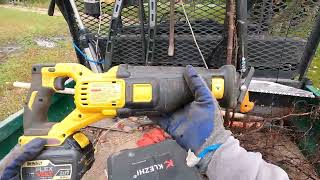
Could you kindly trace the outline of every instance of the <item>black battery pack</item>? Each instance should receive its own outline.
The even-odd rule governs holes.
[[[25,162],[21,168],[20,172],[21,175],[20,180],[39,180],[58,179],[79,180],[84,175],[86,171],[90,169],[94,161],[94,148],[90,141],[89,144],[82,148],[74,138],[70,135],[61,146],[52,146],[47,147],[34,159],[30,161]]]
[[[178,180],[198,180],[202,179],[201,176],[196,168],[191,168],[186,165],[186,160],[187,152],[183,149],[173,140],[167,140],[160,143],[152,145],[146,147],[124,150],[113,154],[108,158],[107,163],[108,179],[111,180]]]

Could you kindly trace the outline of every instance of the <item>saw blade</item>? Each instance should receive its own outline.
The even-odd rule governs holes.
[[[255,92],[272,94],[285,95],[289,96],[302,97],[315,98],[314,94],[311,92],[304,90],[288,86],[273,82],[256,80],[252,80],[250,83],[249,88],[248,88],[250,92]]]

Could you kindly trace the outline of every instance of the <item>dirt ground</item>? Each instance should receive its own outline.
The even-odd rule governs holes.
[[[143,133],[141,131],[137,131],[132,133],[128,133],[115,131],[109,131],[100,139],[100,143],[96,146],[95,157],[95,163],[94,163],[92,168],[86,173],[82,179],[85,180],[92,180],[92,177],[95,177],[95,180],[106,180],[107,178],[107,172],[105,171],[107,167],[107,159],[111,154],[119,151],[125,149],[131,149],[137,147],[136,145],[136,141],[141,137]]]
[[[248,134],[244,134],[236,136],[240,141],[242,146],[249,151],[260,152],[265,160],[270,163],[277,165],[286,171],[291,179],[296,180],[319,180],[320,178],[317,174],[314,167],[312,165],[301,152],[298,147],[291,139],[289,134],[280,131],[272,130],[267,130]]]
[[[292,180],[319,180],[320,178],[317,174],[311,162],[306,159],[300,151],[296,144],[291,140],[290,135],[276,130],[264,130],[264,131],[249,133],[235,133],[234,136],[240,140],[242,147],[249,151],[256,152],[260,152],[265,160],[270,163],[277,165],[284,169]],[[131,149],[137,147],[136,142],[143,134],[149,130],[136,130],[125,132],[121,129],[103,130],[100,128],[87,127],[84,132],[95,145],[95,162],[89,171],[84,175],[83,180],[93,180],[93,176],[95,180],[107,180],[107,159],[111,154],[124,149]],[[5,164],[11,161],[10,159],[1,160],[0,173]],[[314,159],[315,161],[319,160]]]
[[[289,175],[290,179],[297,180],[315,180],[320,178],[316,173],[314,168],[311,164],[302,154],[296,144],[291,141],[290,137],[280,132],[272,130],[273,131],[267,131],[244,134],[234,134],[240,141],[242,146],[245,147],[248,151],[261,152],[261,153],[266,161],[277,165],[284,169]],[[114,131],[109,131],[100,138],[100,142],[96,148],[95,156],[96,160],[92,168],[87,172],[83,178],[85,180],[90,180],[93,176],[97,180],[107,179],[107,174],[106,170],[107,166],[107,158],[113,153],[125,149],[136,148],[136,142],[142,135],[145,131],[136,131],[129,133]]]

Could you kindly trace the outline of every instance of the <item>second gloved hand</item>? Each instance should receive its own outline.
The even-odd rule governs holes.
[[[18,157],[9,157],[9,159],[14,158],[12,162],[5,168],[0,180],[19,180],[20,178],[20,170],[22,165],[27,161],[34,159],[43,149],[46,143],[46,140],[44,139],[39,138],[35,138],[27,144],[22,147],[19,148],[21,149],[17,149],[18,151],[23,150],[16,156]],[[8,156],[10,156],[10,154],[15,154],[15,152],[11,152]]]
[[[194,101],[187,105],[183,108],[171,114],[167,114],[162,118],[156,119],[157,123],[171,135],[177,142],[181,146],[188,151],[189,149],[197,155],[201,153],[205,155],[200,162],[200,168],[204,171],[214,152],[209,150],[212,146],[212,145],[217,147],[221,144],[225,142],[227,138],[231,135],[231,132],[226,130],[223,126],[223,120],[217,100],[211,95],[211,92],[201,77],[200,77],[192,66],[187,66],[184,73],[184,77],[194,97]],[[204,151],[208,151],[208,153],[203,153]]]

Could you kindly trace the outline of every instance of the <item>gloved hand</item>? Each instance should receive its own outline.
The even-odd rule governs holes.
[[[3,174],[1,178],[1,180],[19,180],[20,178],[20,170],[22,165],[27,161],[34,159],[41,151],[44,147],[46,143],[46,141],[45,139],[37,138],[35,139],[34,139],[27,144],[22,147],[23,149],[21,153],[4,169]]]
[[[168,114],[161,118],[155,119],[156,122],[172,136],[177,142],[181,146],[188,151],[189,149],[197,155],[203,156],[199,164],[200,169],[205,170],[214,152],[214,149],[219,147],[231,134],[231,132],[226,130],[223,125],[223,120],[217,100],[211,95],[211,92],[202,78],[197,73],[193,67],[188,65],[184,73],[184,77],[190,89],[194,96],[195,100],[181,109],[172,114]]]

